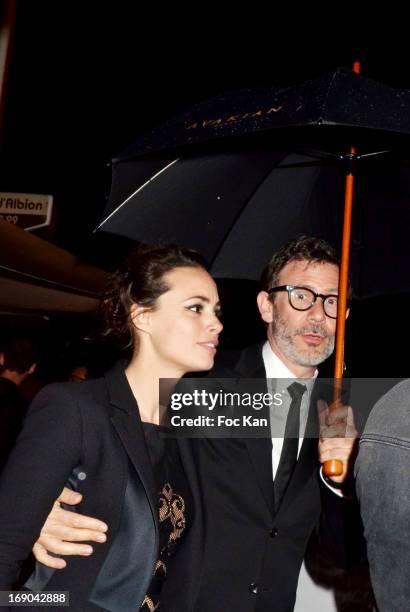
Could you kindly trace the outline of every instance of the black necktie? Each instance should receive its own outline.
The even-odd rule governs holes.
[[[300,416],[300,408],[303,394],[306,390],[306,386],[294,381],[287,389],[291,397],[291,401],[286,422],[283,446],[277,471],[274,482],[274,499],[275,511],[277,511],[282,501],[293,472],[297,462],[299,438]]]

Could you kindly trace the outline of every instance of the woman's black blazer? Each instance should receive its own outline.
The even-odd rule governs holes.
[[[54,571],[40,566],[27,585],[34,590],[70,591],[70,608],[77,611],[102,609],[123,612],[138,610],[149,585],[158,553],[157,493],[136,402],[124,374],[123,364],[117,364],[108,374],[97,380],[49,385],[40,392],[31,406],[22,431],[0,480],[0,590],[11,589],[18,578],[21,564],[28,555],[56,498],[68,480],[84,495],[79,508],[81,513],[100,518],[109,525],[108,538],[106,544],[94,544],[94,554],[89,557],[68,557],[67,569]],[[178,443],[195,504],[194,520],[176,554],[175,563],[170,565],[162,597],[162,609],[181,612],[193,609],[202,558],[202,520],[200,494],[189,440],[179,439]]]

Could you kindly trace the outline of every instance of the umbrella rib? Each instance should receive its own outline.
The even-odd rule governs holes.
[[[367,158],[369,157],[376,156],[384,154],[392,153],[392,150],[383,150],[379,151],[362,154],[357,155],[357,159]]]
[[[302,167],[311,167],[329,165],[335,162],[346,161],[350,156],[350,154],[343,155],[330,155],[325,157],[320,161],[299,162],[295,163],[287,164],[278,164],[277,167],[279,169],[283,168]],[[356,155],[356,159],[359,160],[366,158],[378,156],[388,154],[393,152],[390,150],[383,150],[379,151]]]
[[[332,161],[339,159],[339,154],[330,152],[318,151],[314,149],[306,148],[302,148],[298,149],[295,149],[294,153],[299,153],[303,155],[308,155],[319,160]]]
[[[168,164],[154,175],[147,180],[144,184],[139,187],[131,194],[108,215],[97,227],[95,231],[101,229],[104,224],[115,214],[132,198],[160,175],[176,163],[179,159],[179,157]]]
[[[305,167],[323,167],[326,165],[331,165],[336,160],[324,160],[320,161],[298,162],[286,164],[278,164],[277,167],[278,170],[283,169]],[[340,161],[338,158],[336,161]]]
[[[330,91],[333,86],[335,80],[338,73],[337,69],[332,75],[332,77],[330,81],[321,106],[321,115],[318,120],[317,122],[319,125],[322,124],[323,120],[324,110],[326,107],[327,102],[330,94]]]

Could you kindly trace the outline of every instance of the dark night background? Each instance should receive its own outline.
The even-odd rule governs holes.
[[[61,2],[18,0],[16,25],[0,153],[0,190],[54,195],[55,225],[50,240],[88,260],[108,268],[113,263],[113,243],[118,256],[122,246],[106,237],[90,235],[103,211],[110,180],[109,162],[111,157],[165,119],[200,100],[225,91],[249,87],[290,85],[320,75],[339,66],[351,66],[354,59],[362,60],[362,74],[394,86],[410,89],[409,50],[397,30],[401,18],[396,14],[391,27],[385,14],[357,17],[348,3],[338,8],[328,3],[325,10],[292,6],[286,16],[274,4],[231,8],[207,5],[182,7],[153,5],[147,8],[136,2]],[[349,334],[374,342],[374,328],[394,315],[389,297],[358,303]],[[380,352],[373,350],[366,354],[367,368],[363,368],[363,353],[357,345],[349,361],[356,365],[356,374],[379,375]],[[384,349],[397,354],[397,334],[380,335],[379,331],[377,344],[383,342]],[[236,316],[234,333],[245,341],[254,333],[253,328],[243,326],[240,317]],[[404,366],[383,375],[405,376]],[[237,304],[230,304],[227,315],[237,312]],[[410,332],[397,330],[405,338]]]

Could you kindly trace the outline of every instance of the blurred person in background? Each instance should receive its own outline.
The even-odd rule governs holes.
[[[0,352],[0,471],[1,471],[14,445],[21,428],[27,408],[27,403],[19,387],[36,370],[38,357],[36,345],[30,340],[25,338],[17,339],[6,342]]]
[[[69,376],[69,380],[72,381],[81,381],[89,379],[91,376],[89,368],[87,365],[75,365],[70,372]]]

